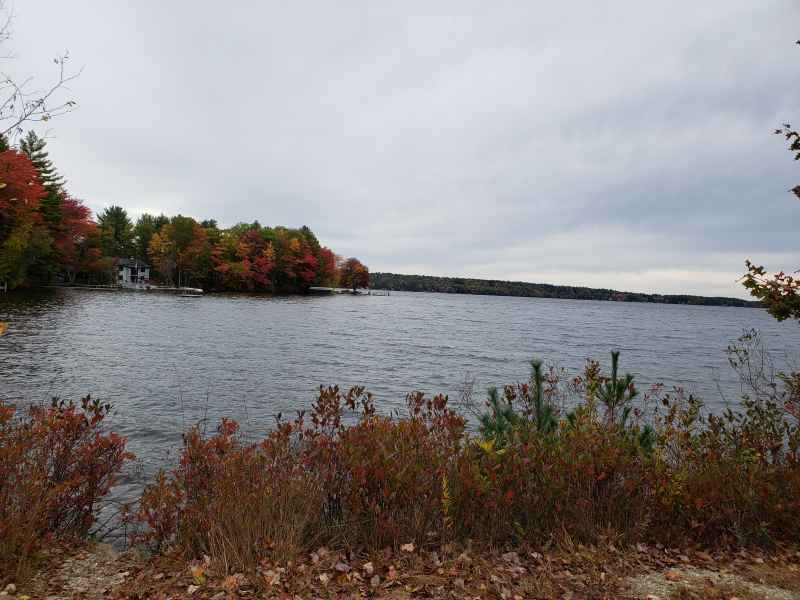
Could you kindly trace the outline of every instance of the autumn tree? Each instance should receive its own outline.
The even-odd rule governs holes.
[[[160,275],[170,283],[176,283],[180,286],[188,283],[194,279],[201,277],[200,267],[205,258],[210,261],[211,251],[207,243],[206,231],[193,218],[177,215],[152,236],[149,246],[149,256]]]
[[[352,257],[345,260],[339,267],[339,284],[348,288],[352,288],[353,292],[360,288],[368,287],[370,281],[368,268],[357,259]]]
[[[215,271],[220,274],[224,286],[230,289],[246,291],[274,291],[273,276],[276,263],[276,252],[271,236],[256,224],[241,232],[230,231],[226,232],[216,249],[214,255]]]
[[[105,271],[108,265],[103,264],[103,259],[100,234],[98,227],[91,219],[91,211],[79,201],[64,193],[60,197],[61,226],[54,241],[59,259],[59,266],[68,283],[74,283],[81,274],[85,275],[88,282],[94,276]]]
[[[317,272],[317,277],[316,282],[323,285],[336,285],[338,276],[337,264],[340,259],[330,248],[324,246],[320,248]]]
[[[155,216],[144,212],[137,220],[132,231],[134,256],[140,260],[147,261],[149,257],[149,246],[153,235],[159,232],[163,226],[169,223],[169,218],[164,215]]]
[[[32,266],[49,251],[51,241],[39,210],[39,205],[46,192],[39,179],[36,169],[27,156],[14,150],[6,150],[0,154],[0,284],[6,284],[12,288],[25,284]]]

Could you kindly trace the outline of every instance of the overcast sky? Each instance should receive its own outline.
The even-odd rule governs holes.
[[[800,115],[800,3],[795,0],[512,2],[397,2],[16,0],[12,47],[17,57],[4,65],[8,73],[33,74],[42,86],[54,75],[51,58],[68,48],[74,68],[86,67],[71,89],[80,109],[49,124],[51,156],[68,179],[71,192],[95,210],[118,203],[134,216],[146,211],[216,219],[224,227],[243,221],[311,227],[335,252],[361,257],[373,271],[469,276],[609,287],[641,291],[745,296],[736,280],[747,256],[776,269],[800,267],[800,203],[786,191],[800,181],[800,170],[773,128]]]

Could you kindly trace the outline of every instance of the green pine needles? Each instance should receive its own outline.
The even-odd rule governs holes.
[[[38,172],[40,181],[47,191],[53,193],[57,193],[61,191],[64,183],[64,179],[57,171],[49,157],[49,153],[46,149],[46,140],[38,136],[35,132],[30,130],[25,137],[20,140],[19,147],[20,151],[28,157]]]
[[[530,383],[515,387],[507,385],[502,396],[495,387],[489,389],[485,412],[479,416],[480,432],[484,440],[491,441],[495,449],[504,447],[516,436],[524,435],[550,436],[558,430],[560,421],[557,411],[548,399],[544,389],[544,378],[541,360],[533,360]],[[619,351],[611,351],[612,367],[610,377],[604,377],[597,372],[593,380],[587,380],[587,404],[581,410],[585,410],[590,406],[602,407],[601,419],[606,426],[619,431],[620,435],[635,437],[639,447],[646,452],[651,452],[656,442],[654,429],[649,425],[630,424],[630,418],[633,412],[632,402],[638,395],[632,374],[619,375]],[[565,424],[574,428],[578,425],[577,412],[571,411],[566,416]]]
[[[481,434],[485,439],[493,441],[495,447],[502,447],[510,440],[511,436],[523,430],[532,431],[541,435],[552,433],[558,427],[558,420],[554,408],[546,401],[543,386],[542,361],[533,359],[531,378],[528,386],[521,386],[518,393],[512,392],[508,387],[502,399],[496,387],[488,388],[487,411],[479,417]],[[513,404],[515,398],[525,405],[521,412],[517,412]]]

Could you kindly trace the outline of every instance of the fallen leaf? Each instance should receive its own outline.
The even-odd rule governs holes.
[[[374,566],[372,562],[368,562],[363,565],[363,569],[366,574],[366,575],[371,576],[374,574]]]
[[[275,572],[274,570],[267,570],[263,575],[266,584],[270,586],[277,585],[280,581],[280,573]],[[232,576],[225,579],[223,586],[226,590],[233,592],[238,588],[238,580],[233,576]]]
[[[203,585],[206,581],[205,572],[207,567],[204,563],[200,565],[194,565],[190,567],[190,571],[195,584],[199,586]]]
[[[702,551],[699,551],[695,552],[696,557],[700,559],[701,560],[708,562],[713,562],[713,559],[709,553]]]
[[[372,587],[376,587],[380,585],[380,577],[377,575],[375,575],[371,578],[370,583]]]
[[[415,551],[415,547],[413,543],[408,543],[400,546],[400,549],[405,552],[412,553]]]
[[[327,573],[323,573],[319,575],[319,579],[322,584],[327,586],[330,580],[330,576]]]
[[[669,581],[675,582],[680,580],[681,578],[681,573],[675,570],[670,570],[665,572],[664,577]]]

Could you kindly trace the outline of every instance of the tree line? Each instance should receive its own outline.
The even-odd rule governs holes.
[[[466,278],[384,273],[371,273],[372,288],[399,291],[431,292],[544,298],[578,299],[699,305],[730,306],[758,306],[760,303],[734,298],[694,296],[695,295],[668,295],[625,292],[609,289],[545,284],[514,281],[488,280]]]
[[[7,284],[10,289],[56,283],[75,284],[116,283],[118,260],[134,258],[150,264],[152,281],[169,285],[197,286],[208,290],[286,293],[302,293],[313,285],[340,285],[354,289],[369,286],[369,270],[356,258],[343,259],[321,244],[310,228],[267,227],[257,222],[241,223],[229,228],[220,228],[215,220],[198,221],[191,217],[143,214],[134,222],[123,207],[111,205],[93,219],[90,210],[79,200],[72,197],[48,155],[46,141],[31,131],[13,147],[5,137],[0,137],[0,285]]]

